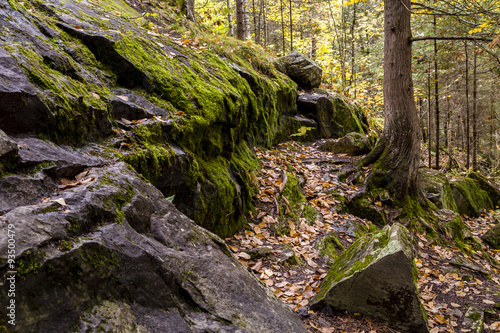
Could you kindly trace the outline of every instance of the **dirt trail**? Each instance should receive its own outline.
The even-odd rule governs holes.
[[[329,266],[328,258],[320,256],[314,245],[327,234],[335,233],[345,249],[356,240],[356,228],[368,229],[369,222],[351,215],[340,212],[342,197],[348,198],[358,191],[357,187],[338,181],[338,174],[342,167],[353,162],[353,158],[317,150],[320,142],[310,145],[303,145],[288,141],[269,151],[255,150],[262,163],[262,168],[257,179],[260,187],[257,208],[249,217],[250,222],[247,227],[226,241],[238,259],[282,300],[301,315],[305,324],[311,332],[331,333],[336,332],[398,332],[382,322],[357,313],[353,314],[338,312],[322,313],[309,310],[308,303],[318,292],[322,279],[326,276]],[[419,270],[418,285],[422,302],[427,312],[431,332],[468,332],[462,322],[469,307],[473,305],[486,312],[483,332],[500,331],[499,292],[500,278],[498,269],[479,252],[467,256],[461,253],[458,248],[444,248],[433,244],[423,235],[415,235],[416,263]],[[489,212],[480,218],[467,221],[477,239],[495,222],[495,212]],[[303,199],[291,198],[294,193],[284,189],[295,180],[302,186]],[[499,252],[485,248],[485,252],[500,262]],[[315,217],[306,207],[306,202],[318,212]]]

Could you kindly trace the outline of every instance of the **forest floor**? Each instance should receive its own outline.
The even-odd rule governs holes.
[[[342,168],[355,160],[348,157],[318,150],[319,142],[309,145],[287,142],[267,151],[256,149],[256,153],[263,163],[258,179],[260,186],[257,208],[254,213],[250,213],[248,226],[226,241],[239,260],[282,300],[301,315],[302,320],[310,332],[319,333],[347,332],[372,333],[399,332],[382,321],[357,313],[335,312],[326,313],[309,310],[308,304],[318,291],[322,280],[326,275],[330,264],[326,257],[321,258],[315,245],[321,238],[335,232],[345,248],[354,242],[356,237],[351,231],[353,225],[367,224],[365,220],[340,212],[340,202],[332,190],[347,198],[358,191],[358,187],[338,181],[337,175]],[[500,332],[500,264],[500,253],[485,246],[484,253],[472,251],[465,255],[456,247],[447,248],[435,244],[423,234],[415,234],[414,239],[416,254],[415,262],[419,272],[418,284],[421,301],[427,313],[431,333],[442,332],[473,332],[463,323],[467,310],[472,306],[485,311],[485,322],[483,332]],[[308,203],[319,212],[314,222],[302,217],[291,219],[280,218],[279,211],[294,209],[287,198],[282,194],[287,181],[286,171],[293,171],[304,184],[302,191]],[[490,211],[475,219],[464,218],[477,241],[496,221],[496,212]]]

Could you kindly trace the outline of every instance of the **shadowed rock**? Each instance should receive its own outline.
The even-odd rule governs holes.
[[[298,316],[287,306],[280,301],[237,261],[222,239],[198,226],[181,213],[150,184],[144,181],[122,162],[107,167],[92,169],[87,175],[88,183],[48,196],[47,203],[16,208],[0,219],[0,272],[3,276],[7,268],[7,221],[21,231],[17,236],[16,259],[16,307],[23,310],[17,313],[16,326],[10,326],[12,332],[84,332],[104,329],[115,332],[130,332],[135,329],[142,332],[306,332]],[[0,308],[0,327],[5,324],[6,312]],[[7,299],[8,288],[0,288],[0,298]]]

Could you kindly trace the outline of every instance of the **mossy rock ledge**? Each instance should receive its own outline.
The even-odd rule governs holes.
[[[119,160],[126,162],[169,197],[174,195],[174,204],[197,223],[221,236],[228,236],[244,224],[244,216],[251,208],[256,189],[254,182],[259,163],[250,146],[271,147],[298,129],[291,127],[289,116],[296,115],[297,86],[291,79],[276,70],[265,54],[255,47],[231,38],[210,35],[200,27],[175,14],[175,9],[162,2],[147,2],[108,0],[101,2],[86,1],[30,0],[26,1],[10,0],[0,7],[0,129],[14,138],[36,137],[56,144],[80,148],[82,153],[100,156],[108,162]],[[2,173],[16,172],[9,156],[0,161]],[[172,21],[182,28],[180,33],[170,26]],[[7,156],[8,141],[2,140],[6,145],[1,154]]]
[[[312,302],[311,309],[320,310],[327,306],[331,307],[337,310],[361,313],[388,321],[390,325],[402,331],[415,333],[428,332],[427,319],[425,312],[419,301],[418,290],[416,286],[417,270],[413,263],[414,259],[410,235],[407,229],[399,224],[385,227],[379,231],[360,238],[335,260],[321,286],[320,291]]]

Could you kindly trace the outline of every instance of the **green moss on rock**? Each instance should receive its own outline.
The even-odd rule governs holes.
[[[476,181],[468,178],[460,178],[450,182],[451,188],[459,213],[472,217],[479,217],[483,210],[492,208],[493,204],[486,191],[480,189]]]

